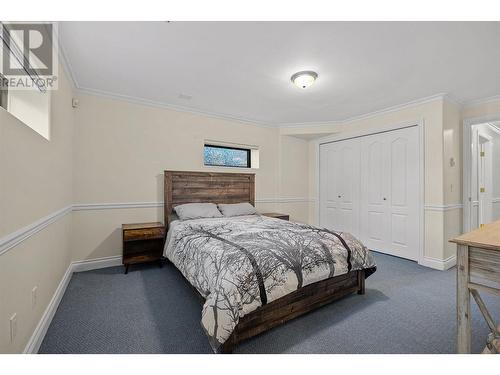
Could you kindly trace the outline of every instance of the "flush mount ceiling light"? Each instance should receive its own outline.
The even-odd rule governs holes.
[[[311,71],[301,71],[296,73],[291,76],[291,81],[298,87],[304,89],[310,86],[314,83],[318,76],[317,72]]]

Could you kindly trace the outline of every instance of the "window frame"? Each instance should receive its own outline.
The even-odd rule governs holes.
[[[214,167],[231,168],[248,169],[252,168],[251,158],[251,154],[252,148],[246,148],[234,146],[213,144],[205,142],[203,146],[203,165],[206,167]],[[210,147],[214,148],[234,150],[241,151],[245,151],[247,155],[247,166],[230,165],[212,164],[207,164],[205,158],[205,147]]]

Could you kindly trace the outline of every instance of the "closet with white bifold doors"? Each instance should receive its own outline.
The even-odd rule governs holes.
[[[337,231],[348,232],[360,239],[369,249],[413,260],[418,260],[420,231],[420,167],[419,128],[415,126],[321,144],[319,162],[320,226]]]

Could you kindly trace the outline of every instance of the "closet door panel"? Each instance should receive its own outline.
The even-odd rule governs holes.
[[[361,230],[361,238],[368,247],[375,250],[387,247],[386,241],[388,236],[387,225],[387,201],[383,199],[386,188],[386,170],[385,165],[387,153],[384,138],[379,135],[363,137],[361,143],[362,156],[361,169],[361,208],[360,212]]]
[[[418,132],[416,126],[387,133],[388,143],[388,149],[390,153],[388,162],[390,187],[389,193],[390,199],[389,211],[390,215],[391,228],[388,248],[389,252],[395,255],[414,260],[418,259],[418,231],[419,225],[418,221],[419,185]]]
[[[390,182],[391,226],[391,246],[408,246],[407,230],[408,226],[408,202],[407,198],[408,194],[408,181],[407,177],[408,159],[408,139],[400,137],[392,139],[389,146],[390,150],[389,178]]]
[[[338,159],[339,155],[337,145],[332,143],[333,144],[326,144],[321,146],[320,157],[320,167],[321,171],[320,176],[320,225],[330,229],[336,228],[339,224],[339,216],[340,216],[337,197],[338,193],[338,182],[335,177],[339,169],[338,165],[339,165]]]
[[[338,184],[338,192],[337,196],[339,209],[339,221],[337,230],[350,233],[355,236],[359,236],[359,199],[360,177],[360,142],[358,138],[350,140],[338,142],[338,163],[339,170],[335,177]]]
[[[391,141],[390,147],[391,157],[390,163],[391,169],[390,167],[391,199],[391,204],[395,207],[399,206],[402,207],[407,207],[407,198],[408,194],[407,187],[408,178],[407,180],[408,164],[408,139],[399,137]]]
[[[338,182],[335,177],[339,170],[339,151],[336,145],[329,145],[326,161],[327,169],[328,168],[326,185],[327,185],[326,219],[326,226],[331,229],[336,228],[339,224],[339,217],[340,213],[337,196],[338,194]]]
[[[320,166],[321,170],[320,177],[320,225],[336,231],[348,232],[356,236],[359,232],[359,194],[360,178],[359,167],[360,157],[359,140],[347,140],[321,145],[320,158]]]

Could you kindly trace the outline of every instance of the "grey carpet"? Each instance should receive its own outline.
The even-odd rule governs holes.
[[[381,254],[375,254],[379,270],[366,281],[366,295],[352,295],[274,329],[239,345],[235,353],[455,353],[455,269],[444,272],[422,267],[413,262]],[[132,267],[128,275],[124,275],[122,266],[74,274],[40,348],[40,353],[212,353],[200,324],[201,307],[193,291],[177,270],[170,263],[161,269],[155,264]],[[480,352],[483,348],[488,329],[473,301],[473,352]],[[483,298],[495,318],[500,322],[500,299],[483,294]]]

